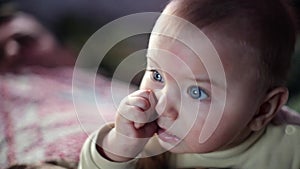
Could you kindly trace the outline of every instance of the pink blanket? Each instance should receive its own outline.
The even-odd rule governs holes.
[[[117,81],[113,83],[113,88],[111,81],[101,76],[97,76],[95,83],[95,93],[89,82],[93,81],[93,76],[86,72],[82,71],[76,76],[76,85],[72,88],[72,80],[73,70],[69,68],[43,69],[45,68],[31,68],[23,71],[21,74],[6,74],[0,76],[0,165],[2,169],[9,165],[17,163],[29,163],[50,160],[62,159],[68,161],[78,161],[81,147],[84,141],[90,133],[98,128],[105,123],[113,120],[116,107],[120,100],[126,93],[130,92],[127,84]],[[75,99],[75,105],[73,102],[73,96]]]

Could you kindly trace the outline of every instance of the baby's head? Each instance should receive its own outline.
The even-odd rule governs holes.
[[[232,0],[228,1],[216,0],[173,0],[164,10],[154,29],[150,39],[147,60],[147,69],[141,84],[141,89],[151,89],[157,98],[156,110],[159,115],[157,122],[160,128],[158,132],[160,144],[164,147],[178,153],[191,152],[210,152],[235,146],[246,140],[251,134],[261,131],[268,124],[288,98],[288,91],[284,86],[295,41],[295,29],[292,15],[285,4],[278,0],[267,1],[253,0]],[[177,24],[176,20],[181,21],[180,17],[195,25],[200,30],[196,36],[194,27],[184,22]]]
[[[178,16],[183,18],[194,24],[206,34],[212,42],[220,45],[227,47],[235,48],[236,55],[234,59],[256,59],[256,66],[259,78],[266,88],[271,88],[285,84],[290,62],[290,58],[294,50],[296,28],[292,12],[287,3],[288,0],[268,0],[264,1],[256,0],[251,1],[243,0],[231,0],[227,1],[211,0],[173,0],[166,9],[164,13]],[[218,51],[221,56],[222,58],[222,51]]]

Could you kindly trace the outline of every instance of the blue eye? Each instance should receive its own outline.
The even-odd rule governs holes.
[[[151,70],[152,74],[152,78],[156,81],[161,82],[163,82],[163,78],[161,74],[156,70]]]
[[[192,86],[190,87],[189,87],[187,92],[190,96],[191,97],[194,99],[201,100],[208,98],[208,96],[205,91],[198,86]]]

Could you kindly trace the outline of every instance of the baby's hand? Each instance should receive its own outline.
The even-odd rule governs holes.
[[[149,90],[138,90],[128,96],[122,100],[118,109],[117,113],[115,128],[111,130],[108,134],[104,139],[103,144],[104,152],[107,157],[114,161],[126,161],[135,157],[142,151],[145,145],[148,141],[154,134],[157,130],[157,125],[155,121],[156,115],[155,110],[156,101],[153,92]]]

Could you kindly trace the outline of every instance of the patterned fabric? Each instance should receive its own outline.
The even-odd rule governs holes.
[[[111,98],[111,81],[101,76],[97,76],[95,83],[95,93],[89,84],[92,80],[93,76],[83,70],[78,72],[76,85],[72,88],[72,80],[73,70],[70,68],[64,68],[48,69],[35,67],[25,69],[19,74],[6,74],[0,76],[0,169],[16,163],[33,163],[48,160],[64,160],[74,162],[78,162],[81,147],[84,141],[92,131],[94,131],[108,121],[112,121],[114,117],[115,107],[124,95],[129,92],[127,85],[120,82],[114,83],[113,90],[124,94],[122,95],[116,94],[116,98]],[[95,107],[93,99],[96,95],[97,104]],[[72,97],[76,98],[76,106],[73,102]]]

